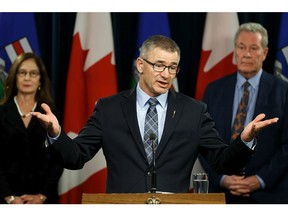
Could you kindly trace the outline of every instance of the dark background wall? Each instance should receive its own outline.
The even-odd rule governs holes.
[[[39,13],[35,13],[37,29],[40,46],[41,55],[47,67],[52,82],[55,100],[60,113],[60,123],[62,120],[63,112],[63,108],[65,100],[66,78],[69,62],[72,39],[74,28],[76,13]],[[180,91],[190,96],[194,96],[199,61],[206,14],[202,12],[180,13],[175,12],[168,13],[170,25],[171,36],[179,45],[182,53],[180,65],[181,69],[178,78],[179,87]],[[130,13],[123,12],[119,13],[111,13],[114,41],[118,87],[118,92],[130,88],[130,77],[134,54],[136,49],[138,13]],[[281,13],[260,12],[254,13],[246,13],[242,12],[238,14],[240,24],[244,22],[259,22],[268,30],[269,36],[269,52],[266,60],[264,64],[264,69],[272,74],[275,58],[279,28],[279,24]]]

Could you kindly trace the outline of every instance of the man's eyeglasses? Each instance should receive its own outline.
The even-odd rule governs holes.
[[[169,66],[166,66],[162,64],[157,63],[153,63],[145,59],[143,59],[144,61],[153,66],[153,70],[157,72],[162,72],[167,68],[168,68],[168,72],[172,75],[176,75],[179,72],[180,68],[181,67],[173,65]]]
[[[39,72],[37,71],[29,71],[31,72],[23,71],[18,71],[17,74],[19,77],[23,77],[22,78],[27,76],[28,73],[31,78],[35,78],[35,77],[39,76]]]

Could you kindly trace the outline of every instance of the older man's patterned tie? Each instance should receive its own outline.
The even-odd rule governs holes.
[[[147,111],[146,118],[145,117],[144,136],[144,146],[149,164],[150,164],[153,158],[153,153],[152,144],[150,140],[150,134],[153,133],[156,135],[156,139],[154,140],[156,149],[158,142],[158,116],[156,108],[157,103],[158,105],[158,100],[155,98],[150,98],[148,101],[149,105],[150,105]]]
[[[232,141],[237,138],[237,137],[241,132],[244,128],[244,124],[246,119],[247,111],[247,107],[249,99],[249,92],[248,88],[250,85],[248,81],[246,81],[243,85],[244,88],[243,95],[239,104],[236,115],[231,131],[231,139]]]

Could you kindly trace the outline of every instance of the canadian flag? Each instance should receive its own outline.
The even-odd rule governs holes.
[[[111,95],[117,93],[116,69],[115,69],[112,26],[110,13],[77,13],[72,46],[67,81],[65,103],[63,125],[65,130],[70,137],[75,137],[91,115],[96,102],[99,98]],[[81,203],[82,193],[88,193],[105,192],[106,188],[106,162],[101,149],[93,159],[86,163],[82,170],[69,170],[65,169],[59,183],[60,203],[72,203],[74,204]]]
[[[200,62],[196,86],[195,98],[201,100],[203,96],[207,84],[224,76],[232,73],[237,70],[235,63],[234,52],[234,36],[239,26],[239,23],[237,13],[219,13],[214,12],[210,13],[207,13],[205,25],[204,32]]]

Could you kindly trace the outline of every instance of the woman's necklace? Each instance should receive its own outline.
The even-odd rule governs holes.
[[[19,105],[16,99],[16,96],[14,96],[14,101],[16,105],[18,111],[21,117],[24,118],[29,117],[31,115],[30,112],[29,112],[25,114],[24,115],[20,109]],[[36,101],[31,111],[32,113],[34,111],[37,105],[37,103]]]

